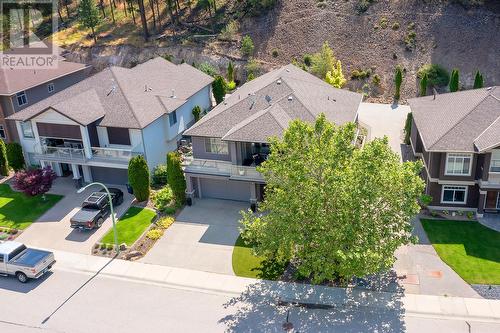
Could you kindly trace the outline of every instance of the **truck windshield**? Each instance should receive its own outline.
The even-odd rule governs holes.
[[[19,254],[25,250],[26,250],[26,246],[25,245],[21,245],[10,253],[9,252],[9,257],[8,259],[10,260],[14,258],[19,255]]]

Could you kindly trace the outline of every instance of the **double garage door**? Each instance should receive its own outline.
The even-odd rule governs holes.
[[[106,183],[104,184],[109,184],[124,185],[128,183],[128,173],[127,169],[110,168],[100,167],[91,167],[91,171],[93,180],[99,182]]]
[[[210,198],[232,200],[240,201],[244,201],[249,202],[251,195],[250,188],[253,184],[248,182],[240,181],[233,181],[229,180],[200,178],[200,183],[201,189],[197,189],[203,198]]]

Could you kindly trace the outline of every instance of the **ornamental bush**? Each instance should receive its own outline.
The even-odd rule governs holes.
[[[169,204],[170,204],[174,197],[173,193],[170,187],[168,185],[157,191],[152,192],[151,198],[154,204],[155,208],[161,211],[164,211]]]
[[[192,110],[192,112],[195,122],[196,122],[200,119],[201,115],[201,110],[200,106],[196,105]]]
[[[428,78],[428,83],[432,86],[438,86],[442,87],[448,85],[450,80],[450,76],[447,70],[443,67],[437,64],[425,64],[418,70],[417,75],[419,79],[423,78],[426,73]]]
[[[7,156],[6,147],[4,141],[0,139],[0,175],[5,176],[7,176],[9,171],[8,159]]]
[[[7,158],[9,166],[16,172],[24,168],[25,166],[25,162],[23,154],[22,146],[18,143],[14,142],[6,144],[6,148]]]
[[[148,200],[149,196],[150,188],[150,180],[149,169],[145,158],[141,155],[132,158],[129,163],[128,170],[128,179],[129,183],[133,190],[133,193],[136,199],[140,202]]]
[[[158,186],[163,186],[167,184],[167,169],[166,164],[161,164],[159,165],[153,169],[152,181],[153,185]]]
[[[44,195],[45,193],[49,191],[56,176],[55,172],[51,169],[50,165],[40,169],[19,170],[14,176],[13,183],[15,189],[24,193],[28,196]]]
[[[171,152],[167,154],[167,171],[169,176],[168,179],[168,183],[172,191],[177,205],[183,205],[185,202],[186,194],[185,196],[186,186],[186,182],[183,171],[181,165],[180,155],[176,152]]]

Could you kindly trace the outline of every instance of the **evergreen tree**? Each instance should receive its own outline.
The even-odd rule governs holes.
[[[483,76],[478,70],[475,75],[475,77],[473,89],[477,89],[485,87],[484,86],[484,81]]]
[[[5,176],[7,176],[9,172],[9,168],[7,154],[6,147],[4,142],[1,138],[0,140],[0,175]]]
[[[218,74],[212,84],[212,86],[213,94],[217,104],[220,104],[224,99],[226,92],[226,83],[223,77],[219,75]]]
[[[6,146],[7,158],[9,166],[15,171],[17,172],[19,170],[23,169],[25,165],[25,162],[23,154],[22,147],[19,143],[13,142],[12,143],[8,143]]]
[[[331,85],[337,88],[342,88],[345,84],[347,81],[342,71],[342,67],[341,62],[340,60],[337,60],[337,64],[336,66],[334,65],[331,70],[326,73],[325,81]]]
[[[95,43],[97,43],[97,37],[95,33],[95,27],[100,23],[100,19],[97,7],[94,0],[81,0],[78,9],[78,18],[83,27],[88,28],[86,29],[91,29],[92,35]]]
[[[458,69],[453,69],[451,75],[449,84],[449,88],[450,92],[455,92],[459,90],[459,73]]]
[[[149,198],[150,186],[150,178],[149,169],[145,158],[141,155],[133,157],[129,162],[128,171],[128,179],[129,183],[133,190],[133,194],[139,202],[145,201]]]
[[[196,105],[192,110],[192,112],[195,122],[197,122],[200,118],[201,114],[201,110],[200,106]]]
[[[234,80],[234,66],[232,62],[229,62],[227,69],[227,78],[228,82],[233,82]]]
[[[428,80],[428,75],[429,74],[425,73],[424,74],[420,81],[420,96],[425,96],[427,92]]]
[[[403,78],[403,75],[402,68],[399,66],[396,67],[394,82],[395,82],[395,94],[394,96],[395,100],[399,100],[400,98],[400,90]]]
[[[168,183],[174,194],[174,197],[177,205],[184,205],[186,197],[185,193],[186,189],[186,182],[182,168],[181,163],[180,154],[176,152],[171,152],[167,154],[167,167]]]

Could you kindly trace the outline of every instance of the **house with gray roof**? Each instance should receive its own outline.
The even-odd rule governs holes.
[[[62,57],[53,68],[39,69],[16,69],[4,67],[0,67],[0,138],[7,142],[19,142],[15,121],[11,121],[4,119],[11,115],[33,105],[42,100],[49,97],[82,80],[88,76],[88,70],[90,67],[84,64],[66,61]]]
[[[151,169],[165,162],[167,152],[177,149],[182,133],[194,123],[192,109],[199,105],[203,111],[211,108],[211,77],[187,64],[176,65],[162,58],[158,57],[132,68],[110,67],[37,103],[11,115],[8,119],[15,122],[28,164],[51,165],[58,175],[72,173],[75,179],[83,178],[85,182],[96,181],[119,184],[126,184],[128,163],[131,157],[139,154],[144,155]]]
[[[263,198],[265,187],[264,178],[255,168],[266,159],[269,152],[268,138],[282,136],[290,121],[297,119],[312,122],[323,112],[330,121],[339,125],[357,121],[359,106],[362,100],[361,94],[335,88],[318,78],[292,65],[288,65],[270,72],[244,84],[183,134],[192,138],[193,159],[186,162],[185,170],[188,196],[200,198],[214,198],[244,201],[254,203]]]
[[[472,210],[481,215],[485,212],[500,212],[500,86],[416,98],[408,100],[413,116],[411,135],[411,145],[415,156],[420,157],[426,166],[423,175],[426,182],[426,191],[433,199],[430,208],[456,210]]]

